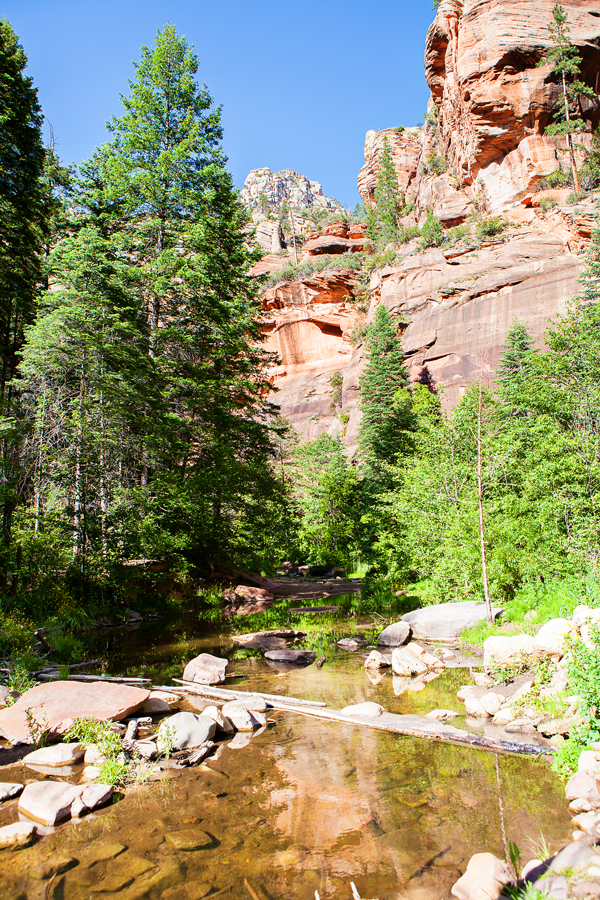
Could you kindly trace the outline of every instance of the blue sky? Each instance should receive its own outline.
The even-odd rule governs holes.
[[[216,102],[223,106],[224,144],[235,183],[240,187],[250,169],[268,165],[272,170],[291,168],[321,182],[326,193],[351,206],[357,201],[356,177],[363,160],[364,135],[368,129],[413,125],[422,119],[429,95],[422,71],[425,34],[433,16],[430,0],[306,0],[302,3],[238,0],[217,3],[204,0],[102,0],[4,0],[0,14],[8,19],[20,39],[29,60],[28,71],[37,87],[46,120],[52,124],[59,154],[65,162],[79,163],[106,139],[105,121],[122,110],[119,95],[125,93],[141,44],[152,45],[157,30],[169,21],[193,44],[200,60],[199,79],[205,82]]]

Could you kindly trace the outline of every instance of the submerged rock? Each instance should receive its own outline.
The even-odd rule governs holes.
[[[378,717],[385,713],[385,708],[374,702],[369,701],[352,705],[346,707],[341,710],[342,713],[353,716]]]
[[[34,824],[23,822],[17,822],[0,828],[0,848],[8,848],[17,849],[28,846],[32,842],[37,830]]]
[[[283,663],[301,666],[308,666],[315,662],[317,656],[314,652],[306,650],[283,649],[279,650],[271,650],[265,653],[265,658],[273,662]]]

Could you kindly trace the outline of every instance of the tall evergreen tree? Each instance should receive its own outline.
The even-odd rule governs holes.
[[[548,134],[566,134],[568,145],[574,186],[576,191],[580,190],[573,143],[573,134],[585,130],[585,123],[581,116],[581,97],[595,99],[596,93],[580,79],[582,58],[570,37],[570,29],[568,25],[568,17],[563,7],[557,3],[552,9],[552,19],[547,27],[552,43],[537,65],[552,63],[552,73],[558,75],[560,82],[560,98],[555,114],[556,121],[545,128]]]
[[[382,248],[389,244],[398,241],[401,228],[400,221],[405,211],[404,197],[400,190],[387,135],[384,140],[377,173],[377,182],[374,193],[374,201],[367,211],[367,235],[377,248]]]
[[[404,365],[402,348],[388,310],[381,303],[377,308],[365,342],[365,356],[367,361],[360,379],[360,407],[362,414],[359,436],[359,447],[366,478],[378,483],[385,480],[386,466],[394,463],[399,452],[410,450],[412,422],[411,402],[408,390],[408,373]]]
[[[521,407],[524,399],[524,388],[527,381],[533,374],[536,352],[533,348],[533,337],[524,324],[515,317],[510,327],[503,344],[497,372],[497,381],[500,393],[504,402],[514,409]]]

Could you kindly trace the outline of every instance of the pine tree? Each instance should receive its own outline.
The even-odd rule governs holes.
[[[497,375],[497,381],[502,399],[514,409],[520,407],[523,402],[523,390],[534,369],[536,350],[533,349],[533,337],[524,324],[515,317],[506,336],[499,361]]]
[[[45,156],[41,135],[42,116],[36,90],[30,77],[24,75],[27,59],[9,23],[0,19],[0,367],[0,412],[9,413],[11,405],[10,383],[14,377],[24,325],[32,320],[37,287],[40,276],[40,255],[46,227],[46,213],[42,180]]]
[[[368,331],[365,346],[366,365],[360,379],[360,386],[362,418],[359,435],[359,448],[367,477],[377,482],[383,481],[386,466],[394,463],[398,454],[409,449],[411,425],[410,396],[408,389],[408,374],[403,361],[403,351],[387,308],[381,303],[377,308],[373,322]]]
[[[553,46],[546,52],[538,63],[538,66],[551,62],[552,66],[551,73],[559,75],[561,87],[559,102],[555,114],[557,121],[546,128],[546,133],[566,135],[568,144],[574,187],[578,194],[580,189],[573,144],[572,135],[585,129],[585,123],[581,117],[577,115],[577,106],[581,112],[580,98],[585,97],[593,99],[597,94],[580,79],[582,58],[570,37],[570,29],[568,25],[568,17],[563,7],[558,3],[553,7],[552,14],[553,18],[547,27]]]
[[[401,228],[400,221],[405,212],[404,198],[399,188],[398,177],[396,173],[388,140],[386,135],[378,167],[376,187],[374,193],[374,201],[367,211],[367,235],[377,248],[382,248],[389,244],[398,241]]]

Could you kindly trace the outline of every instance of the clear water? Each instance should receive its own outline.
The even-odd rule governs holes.
[[[0,860],[0,897],[33,900],[88,900],[94,898],[193,900],[208,896],[269,900],[273,898],[335,898],[350,900],[352,880],[363,898],[444,898],[474,852],[488,850],[502,857],[506,841],[517,842],[525,860],[536,855],[529,842],[543,836],[554,848],[566,840],[570,822],[562,785],[545,763],[404,737],[287,712],[269,711],[270,726],[241,749],[224,748],[215,762],[180,772],[168,771],[166,780],[129,789],[122,800],[93,817],[62,826],[25,851],[3,851]],[[261,655],[238,650],[231,640],[232,626],[215,614],[212,623],[195,619],[165,629],[164,622],[98,635],[95,652],[102,651],[110,674],[146,672],[157,682],[168,683],[170,674],[179,677],[185,660],[205,649],[228,655],[236,675],[230,685],[324,701],[335,707],[373,699],[393,712],[423,712],[441,707],[458,709],[455,690],[468,679],[465,670],[447,670],[422,691],[395,696],[391,673],[371,685],[359,654],[327,652],[327,664],[280,673],[268,667]],[[183,830],[189,835],[201,831],[211,836],[208,846],[191,851],[175,850],[165,835]],[[357,622],[333,616],[329,621],[338,636],[352,633]],[[27,780],[32,774],[20,766],[4,772],[5,781]],[[0,810],[0,825],[15,820],[14,801]],[[235,620],[237,631],[267,627],[254,616],[251,622]],[[50,876],[57,860],[77,860],[68,871]],[[115,853],[115,843],[127,848],[111,859],[94,860]]]

